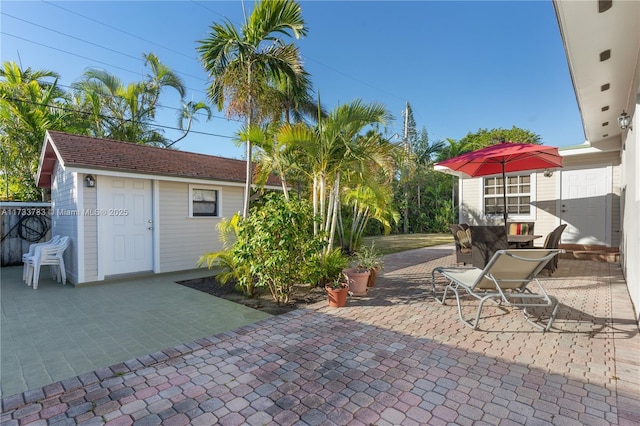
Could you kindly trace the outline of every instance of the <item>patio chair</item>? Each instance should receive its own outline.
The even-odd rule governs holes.
[[[562,233],[567,226],[567,224],[562,224],[555,228],[552,232],[548,234],[545,241],[544,248],[549,249],[558,249]],[[544,268],[547,272],[550,277],[557,268],[558,264],[558,257],[555,257],[547,263]]]
[[[29,257],[34,255],[36,247],[55,243],[62,237],[59,235],[54,235],[49,241],[38,243],[30,244],[28,252],[22,255],[23,269],[23,281],[26,282],[27,278],[28,267],[27,262]]]
[[[472,260],[473,266],[480,269],[484,268],[497,250],[505,250],[509,249],[509,245],[505,228],[504,226],[470,226],[472,245]]]
[[[39,277],[41,267],[47,265],[55,268],[56,276],[57,281],[66,286],[66,273],[63,254],[69,244],[69,237],[65,236],[59,239],[56,243],[43,245],[36,247],[34,255],[27,258],[27,286],[33,285],[34,290],[38,288]]]
[[[472,251],[470,243],[463,240],[461,241],[459,232],[465,233],[465,229],[461,225],[457,224],[451,224],[450,228],[454,238],[455,243],[456,255],[456,262],[464,265],[472,263]]]
[[[500,250],[495,253],[484,269],[477,268],[443,267],[435,268],[432,272],[432,288],[434,296],[441,304],[445,304],[449,289],[454,293],[457,301],[459,317],[462,322],[473,329],[477,329],[484,303],[489,300],[495,301],[500,305],[510,306],[522,309],[527,321],[544,331],[549,330],[555,318],[559,304],[558,300],[548,295],[536,277],[546,264],[564,250],[554,249],[519,249],[515,250]],[[470,321],[463,318],[460,290],[480,300],[474,320]],[[542,324],[532,321],[531,316],[527,309],[531,307],[550,307],[552,311],[546,324]],[[436,295],[435,273],[442,274],[449,282],[445,288],[441,298]],[[529,284],[535,284],[535,292],[529,288]]]

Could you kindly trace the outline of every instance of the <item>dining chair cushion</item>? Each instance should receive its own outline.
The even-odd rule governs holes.
[[[471,233],[470,229],[465,229],[467,230],[460,230],[457,232],[457,236],[461,246],[464,249],[471,249],[472,245],[471,237]]]
[[[510,224],[509,225],[509,234],[512,235],[528,235],[529,233],[529,229],[530,227],[528,223],[512,223]]]

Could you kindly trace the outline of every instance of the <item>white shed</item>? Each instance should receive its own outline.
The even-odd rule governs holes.
[[[68,235],[72,241],[64,256],[68,279],[75,284],[94,282],[130,274],[145,273],[162,273],[196,268],[197,259],[204,253],[221,249],[216,226],[222,219],[242,210],[246,162],[238,160],[52,131],[48,131],[42,149],[37,177],[37,186],[51,188],[51,203],[52,235]],[[275,189],[279,188],[277,179],[271,178],[267,184]]]

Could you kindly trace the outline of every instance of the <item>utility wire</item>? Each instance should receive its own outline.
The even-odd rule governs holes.
[[[180,112],[184,110],[181,108],[164,105],[158,102],[155,106],[161,108],[172,110]],[[212,115],[212,118],[225,120],[228,121],[232,121],[237,122],[243,124],[244,120],[233,118],[228,118],[221,116]],[[101,93],[101,96],[109,97],[114,99],[119,98],[119,96],[106,93]],[[57,86],[71,90],[75,89],[71,86],[59,83],[58,82]],[[194,114],[201,116],[207,116],[208,114],[199,111]]]
[[[193,60],[199,60],[196,58],[146,39],[129,32],[87,16],[46,0],[41,0],[47,4],[53,6],[65,11],[129,36],[151,44]],[[360,79],[306,55],[300,55],[305,59],[322,66],[329,70],[359,83],[370,88],[399,100],[406,101],[406,99]],[[0,31],[0,34],[4,34],[51,49],[109,66],[138,75],[137,72],[96,60],[80,55],[18,36]],[[57,33],[122,55],[142,61],[144,60],[128,54],[75,37],[11,15],[0,11],[1,14]],[[197,1],[192,0],[190,1],[196,5],[226,19],[223,15],[209,8]],[[207,82],[207,80],[199,77],[184,73],[181,74]],[[206,93],[200,90],[187,88],[193,92]]]
[[[126,53],[95,43],[89,41],[85,39],[68,34],[42,25],[29,21],[25,19],[14,16],[4,12],[0,12],[0,14],[20,21],[58,34],[105,50],[128,57],[140,62],[144,63],[144,60],[142,58]],[[184,72],[178,71],[181,75],[184,75],[207,83],[207,80],[201,77],[189,74]],[[189,90],[198,91],[204,93],[206,93],[200,90],[191,89]],[[32,42],[36,43],[31,40],[27,40]]]
[[[193,57],[176,50],[167,47],[136,35],[121,29],[105,23],[87,16],[66,8],[59,5],[50,1],[42,0],[45,3],[63,10],[67,12],[81,17],[88,20],[99,24],[132,37],[145,42],[157,46],[161,48],[172,52],[187,58],[197,60],[197,58]]]
[[[40,106],[78,114],[87,116],[91,115],[90,113],[58,105],[54,105],[37,102],[29,100],[12,97],[6,97],[5,99],[37,106]],[[97,114],[98,117],[105,119],[113,119],[128,123],[137,124],[149,124],[140,121],[132,120],[134,119],[119,118],[102,114]],[[231,136],[218,134],[207,132],[192,130],[188,132],[198,134],[209,136],[213,136],[231,139],[235,139],[235,136]],[[183,132],[186,131],[177,127],[169,126],[155,123],[151,126],[160,128],[180,131]]]

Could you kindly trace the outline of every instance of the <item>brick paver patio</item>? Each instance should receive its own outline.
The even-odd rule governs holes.
[[[450,249],[440,247],[387,256],[385,271],[367,297],[351,298],[346,308],[330,309],[324,304],[267,319],[230,331],[2,399],[2,424],[212,425],[269,424],[337,425],[458,424],[547,424],[570,425],[640,424],[640,341],[635,315],[618,264],[561,259],[553,278],[542,277],[543,286],[563,303],[551,331],[543,333],[529,324],[519,312],[488,306],[477,332],[460,324],[455,304],[439,305],[430,295],[430,270],[455,261]],[[469,313],[478,302],[467,300]]]

